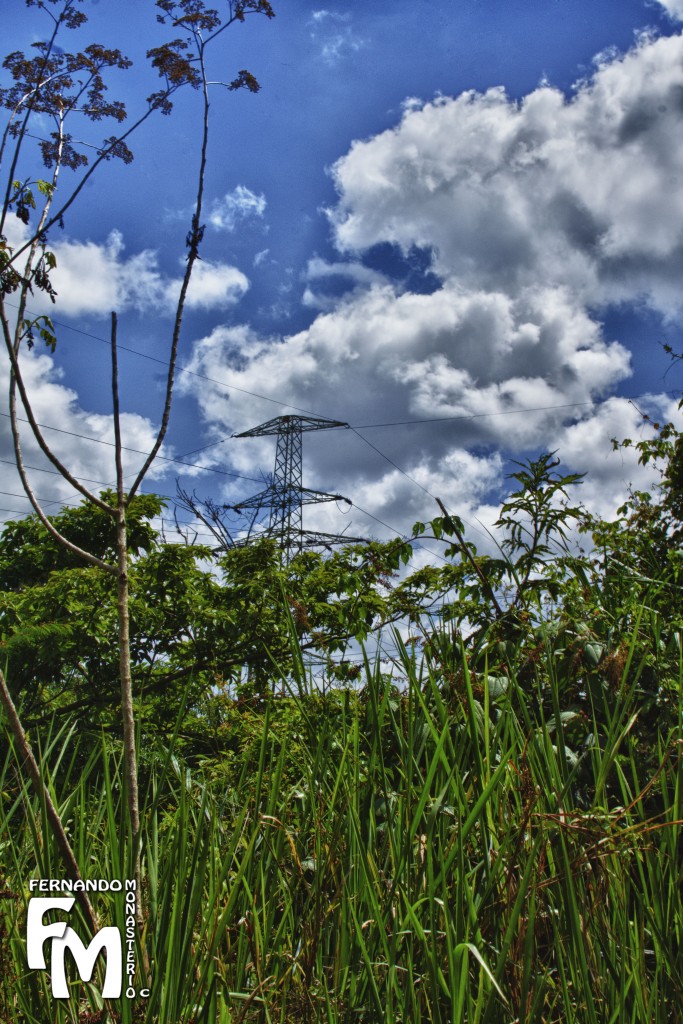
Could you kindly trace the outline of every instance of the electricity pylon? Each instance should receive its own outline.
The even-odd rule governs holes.
[[[306,546],[328,546],[339,543],[361,542],[365,539],[303,530],[302,519],[302,505],[342,500],[351,506],[349,499],[341,495],[308,489],[302,486],[302,433],[335,428],[350,428],[347,423],[324,418],[284,415],[232,436],[241,438],[277,435],[277,443],[273,481],[265,490],[231,507],[234,511],[269,509],[270,513],[267,534],[279,540],[285,565]]]

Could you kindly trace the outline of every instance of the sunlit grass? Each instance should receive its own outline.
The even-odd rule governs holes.
[[[274,697],[258,708],[261,723],[236,758],[189,767],[155,743],[143,743],[145,928],[141,938],[151,971],[150,999],[116,1002],[123,1023],[193,1024],[264,1021],[390,1022],[594,1024],[680,1021],[683,1002],[682,707],[676,729],[658,739],[656,770],[644,772],[632,727],[639,709],[636,688],[625,679],[617,700],[607,694],[584,731],[594,737],[577,756],[565,752],[567,716],[539,712],[542,694],[510,680],[506,689],[470,672],[465,653],[452,646],[448,687],[442,673],[404,649],[395,681],[367,663],[362,690],[326,695]],[[59,863],[39,803],[22,781],[18,766],[5,746],[0,825],[2,972],[0,979],[0,1019],[41,1024],[84,1021],[101,1006],[97,988],[74,984],[70,1001],[52,1001],[47,972],[28,971],[25,961],[25,913],[30,877],[61,877]],[[79,737],[62,731],[47,742],[41,756],[85,877],[125,877],[129,853],[120,847],[123,813],[120,764],[108,741],[86,750]],[[122,924],[122,907],[115,897],[100,897],[96,907],[102,918]],[[545,680],[555,671],[549,650]]]

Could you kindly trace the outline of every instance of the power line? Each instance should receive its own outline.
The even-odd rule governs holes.
[[[262,482],[257,478],[249,477],[233,472],[202,466],[198,464],[185,462],[180,459],[157,455],[157,460],[173,463],[204,471],[246,480],[252,482]],[[95,443],[115,448],[115,443],[76,432],[41,423],[36,424],[42,429],[49,430]],[[148,452],[131,448],[123,445],[122,450],[133,454],[147,455]],[[28,423],[27,418],[17,417],[20,422]],[[2,412],[0,415],[6,418],[10,418],[10,414]]]
[[[463,414],[446,417],[436,417],[363,424],[349,427],[356,433],[360,430],[401,426],[410,426],[437,423],[465,422],[474,420],[538,412],[587,407],[592,407],[597,404],[593,401],[561,403],[537,407],[523,407],[486,413]],[[227,435],[215,441],[185,454],[190,455],[229,441],[233,435]],[[620,395],[615,397],[634,402],[652,396],[652,391],[636,396]],[[662,393],[674,398],[682,393],[677,390],[670,390]],[[221,386],[232,389],[236,387],[222,382]],[[278,404],[292,408],[298,408],[279,401]],[[254,396],[269,401],[276,401],[260,395]],[[364,441],[372,446],[370,441],[363,437]],[[215,383],[220,383],[210,378],[206,378]]]
[[[351,428],[354,433],[401,474],[412,483],[418,487],[426,494],[436,502],[437,498],[426,488],[411,476],[389,457],[382,452],[379,448],[358,432],[357,428]],[[470,528],[484,537],[486,536],[481,530],[468,520],[461,516],[458,517]],[[424,550],[438,558],[443,557],[433,552],[425,548]]]
[[[27,514],[25,511],[21,511],[14,509],[0,508],[0,512],[5,513],[17,515],[25,518]]]
[[[593,401],[560,403],[537,407],[527,407],[486,413],[460,414],[455,416],[423,418],[397,421],[361,424],[351,429],[369,429],[437,423],[458,422],[536,412],[585,407],[596,405]],[[319,411],[311,410],[225,382],[178,364],[177,371],[187,374],[229,390],[233,390],[261,400],[311,416],[321,416]],[[53,324],[110,347],[110,340],[52,318]],[[170,362],[128,346],[118,344],[117,349],[147,360],[168,368]],[[232,434],[186,453],[190,455],[225,442]],[[634,401],[644,398],[652,392],[634,396],[615,396]],[[672,389],[664,393],[674,397],[680,394],[680,390]],[[15,308],[17,304],[7,303]]]
[[[359,433],[358,429],[352,427],[353,432],[372,449],[383,458],[398,471],[430,497],[434,500],[436,500],[434,495],[393,461],[371,442],[361,434]]]
[[[529,407],[486,413],[463,414],[447,417],[436,417],[366,424],[351,428],[358,437],[396,470],[433,500],[435,496],[425,487],[358,431],[362,429],[369,429],[437,423],[464,422],[496,417],[595,406],[592,401],[561,403],[539,407]],[[227,383],[179,364],[178,370],[226,389],[233,390],[276,405],[314,416],[319,414],[285,402]],[[256,482],[260,480],[232,472],[184,462],[184,458],[224,443],[231,437],[227,436],[185,453],[178,459],[157,455],[159,460],[186,466],[203,471]],[[120,350],[168,368],[169,362],[128,346],[118,345]],[[109,340],[54,319],[56,325],[106,345],[111,345]],[[54,427],[43,427],[83,439],[112,446],[110,442]],[[374,519],[383,526],[400,536],[401,534],[371,514],[359,508],[360,511]],[[466,520],[462,520],[473,530],[483,536],[482,531]],[[647,397],[647,393],[630,399],[626,396],[617,396],[633,401]],[[129,452],[144,455],[148,453],[126,447]],[[672,391],[667,393],[675,396],[678,392]]]
[[[288,408],[307,415],[319,415],[318,413],[266,396],[254,392],[244,388],[221,381],[201,373],[181,364],[176,364],[176,371],[185,373],[224,388],[237,391],[284,408]],[[53,325],[58,326],[111,347],[110,340],[75,327],[55,319],[51,318]],[[126,352],[168,368],[170,362],[117,342],[117,350]],[[7,302],[7,305],[18,308],[16,304]],[[220,442],[213,442],[209,447]],[[200,451],[204,449],[196,449]]]
[[[445,417],[436,417],[365,424],[353,429],[365,429],[413,425],[466,421],[510,415],[591,406],[596,404],[592,401],[557,404],[539,407],[526,407],[486,413],[462,414]]]
[[[58,476],[63,479],[64,479],[61,473],[57,470],[44,467],[37,467],[24,464],[24,468],[34,471],[46,473]],[[110,487],[112,482],[106,482],[89,478],[82,477],[80,478],[83,482],[95,484],[104,487]],[[0,459],[0,463],[8,465],[16,468],[16,462],[13,460]]]
[[[178,526],[191,527],[194,532],[199,535],[213,536],[210,530],[200,529],[193,525],[193,521],[181,521],[161,516],[155,516],[160,522],[172,524]],[[59,504],[62,506],[76,506],[82,503],[80,501],[56,499],[48,499],[43,496],[35,495],[38,501],[45,505],[54,504]],[[8,492],[0,490],[0,495],[19,498],[23,500],[29,501],[28,497],[24,494],[20,494],[15,492]],[[14,512],[21,515],[28,514],[15,510],[3,509],[0,511]],[[158,495],[158,497],[165,497],[171,500],[170,496],[162,495]],[[34,514],[30,511],[28,515]]]
[[[448,563],[448,559],[438,553],[427,548],[415,538],[410,537],[404,533],[399,532],[397,529],[387,524],[376,516],[354,503],[353,507],[363,514],[374,520],[388,530],[392,532],[402,539],[409,542],[413,542],[429,555],[445,563]]]
[[[358,510],[358,511],[372,519],[387,529],[395,534],[403,540],[407,539],[407,535],[399,531],[395,528],[386,523],[373,514],[362,508],[354,502],[352,507]]]
[[[62,503],[61,499],[47,499],[43,497],[36,496],[38,500],[46,504],[70,504],[70,502],[64,501]],[[26,494],[20,494],[13,492],[0,491],[0,495],[20,498],[20,499],[28,501],[30,500]]]

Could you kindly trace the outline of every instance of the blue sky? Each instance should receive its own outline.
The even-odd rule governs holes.
[[[610,437],[641,436],[642,424],[629,396],[661,418],[675,415],[679,379],[658,342],[681,343],[683,44],[679,38],[683,0],[423,0],[354,4],[274,0],[275,20],[253,17],[229,30],[214,55],[217,77],[230,79],[244,66],[262,83],[258,94],[216,92],[213,103],[205,244],[181,346],[179,387],[165,455],[182,456],[279,414],[299,410],[340,419],[359,429],[305,438],[305,485],[346,493],[357,507],[344,518],[334,505],[311,510],[306,523],[324,529],[390,535],[376,520],[407,532],[415,519],[436,515],[435,494],[474,525],[492,522],[510,460],[556,447],[568,469],[589,472],[581,496],[595,509],[609,514],[631,486],[648,482],[628,453],[611,453]],[[161,365],[167,352],[173,289],[181,271],[196,162],[196,97],[187,94],[170,117],[149,122],[132,144],[136,157],[130,168],[111,166],[88,187],[54,238],[59,338],[55,359],[36,351],[25,361],[42,423],[71,432],[50,436],[80,474],[103,482],[113,478],[107,445],[111,432],[106,344],[109,311],[120,312],[120,343],[135,351],[121,356],[129,448],[147,447],[161,408]],[[268,439],[222,443],[190,457],[197,469],[160,462],[148,487],[172,495],[176,481],[218,501],[236,502],[257,490],[273,466],[274,442]],[[111,84],[133,113],[153,87],[143,54],[160,40],[152,3],[86,0],[81,46],[94,39],[122,49],[136,64]],[[25,48],[46,33],[40,12],[15,1],[3,19],[5,50]],[[71,500],[71,491],[41,469],[37,453],[32,463],[47,500]],[[6,465],[6,508],[28,510]],[[11,458],[3,425],[3,458]]]

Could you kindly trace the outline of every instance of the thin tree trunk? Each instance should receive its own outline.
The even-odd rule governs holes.
[[[125,502],[117,509],[116,532],[116,544],[118,568],[117,596],[119,663],[124,763],[124,781],[131,842],[133,875],[136,883],[136,920],[140,933],[144,924],[141,865],[141,824],[140,819],[138,773],[130,650],[129,590],[126,515]],[[146,974],[150,974],[144,956]]]
[[[117,591],[119,665],[121,691],[121,703],[124,756],[124,772],[126,795],[134,857],[135,878],[138,883],[138,898],[139,896],[139,864],[140,860],[139,843],[140,823],[134,712],[133,707],[132,677],[130,659],[129,604],[129,589],[125,505],[117,511],[116,532],[116,541],[118,572]]]
[[[141,881],[141,848],[138,776],[130,648],[129,584],[126,512],[127,498],[124,488],[118,376],[117,335],[117,315],[113,312],[111,316],[112,402],[113,409],[117,487],[116,531],[118,637],[122,724],[124,755],[124,775],[133,865],[133,876],[136,882],[136,914],[139,927],[143,924]]]
[[[10,731],[14,741],[16,752],[22,765],[26,766],[35,790],[46,809],[47,817],[68,877],[75,881],[82,878],[73,850],[66,835],[58,812],[53,802],[19,718],[14,703],[7,687],[4,675],[0,669],[0,701],[7,717]],[[96,932],[99,926],[97,919],[86,892],[78,890],[75,895],[80,904],[92,933]]]

